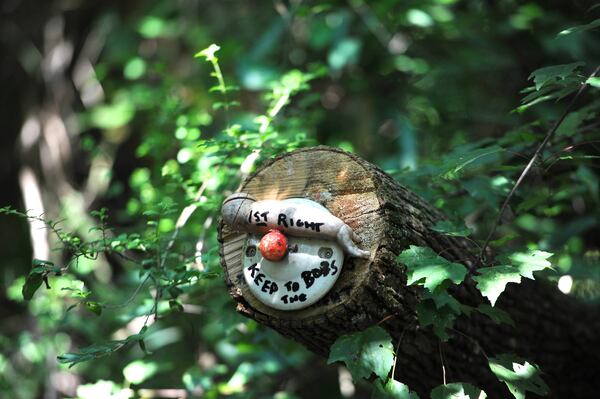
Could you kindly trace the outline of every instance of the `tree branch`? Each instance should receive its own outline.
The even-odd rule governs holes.
[[[481,249],[479,256],[479,259],[483,264],[484,260],[485,252],[499,224],[503,214],[510,201],[537,159],[540,157],[545,147],[565,118],[573,108],[575,104],[588,85],[587,81],[596,75],[600,70],[600,64],[588,77],[583,83],[571,101],[565,109],[561,116],[547,133],[544,139],[540,144],[524,169],[516,182],[505,199],[501,207],[498,215]]]

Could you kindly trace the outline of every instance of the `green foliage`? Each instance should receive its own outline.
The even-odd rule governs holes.
[[[460,303],[446,291],[452,285],[460,284],[467,274],[467,268],[461,264],[453,263],[438,255],[428,247],[419,247],[411,245],[409,249],[405,250],[397,257],[397,261],[406,266],[407,270],[407,285],[421,285],[427,290],[423,295],[422,300],[417,306],[417,312],[420,324],[424,327],[432,326],[437,336],[444,341],[449,339],[446,329],[451,327],[456,317],[463,312]]]
[[[131,343],[137,342],[145,352],[144,340],[147,330],[147,326],[144,326],[139,333],[130,336],[124,339],[111,341],[104,343],[91,345],[87,347],[81,348],[80,352],[76,353],[68,353],[58,356],[58,362],[69,365],[70,368],[79,363],[95,359],[109,355]]]
[[[507,265],[503,265],[499,266],[495,266],[482,269],[479,271],[480,275],[472,277],[477,283],[477,287],[485,297],[487,297],[493,306],[502,292],[504,291],[508,283],[519,283],[521,280],[521,276],[517,268]]]
[[[336,397],[340,393],[331,368],[323,370],[305,350],[235,314],[221,278],[215,231],[220,203],[261,162],[275,154],[316,143],[344,147],[378,164],[451,217],[431,227],[432,231],[469,240],[476,247],[489,229],[500,206],[534,149],[564,109],[569,96],[586,81],[590,87],[559,128],[522,187],[516,192],[491,244],[503,254],[469,276],[463,266],[425,248],[410,247],[402,260],[412,284],[423,287],[417,311],[419,322],[452,346],[455,320],[478,312],[499,323],[513,323],[503,310],[485,304],[474,308],[459,303],[451,294],[464,279],[473,278],[493,305],[508,283],[535,276],[555,284],[561,276],[573,279],[571,294],[591,302],[600,299],[600,270],[595,244],[600,196],[595,142],[600,139],[598,77],[588,77],[598,56],[597,9],[583,10],[568,2],[558,8],[544,4],[468,3],[434,0],[416,3],[358,1],[316,5],[305,2],[223,5],[218,2],[197,9],[191,2],[145,2],[123,9],[107,5],[101,9],[71,6],[53,23],[42,7],[9,25],[24,27],[23,38],[8,38],[17,51],[5,58],[19,61],[5,92],[21,96],[12,103],[36,105],[14,111],[8,103],[3,120],[9,122],[17,115],[36,115],[36,109],[56,109],[70,139],[68,146],[55,147],[41,139],[34,147],[53,147],[43,155],[42,167],[57,154],[74,153],[60,173],[53,169],[39,174],[46,215],[1,208],[0,214],[19,217],[4,242],[2,288],[7,320],[0,329],[0,391],[14,399],[27,399],[56,389],[46,384],[50,372],[90,382],[61,395],[92,399],[162,387],[184,389],[189,397]],[[376,330],[368,332],[382,341],[385,348],[372,347],[368,339],[346,337],[337,349],[360,377],[375,375],[373,397],[416,398],[406,385],[387,376],[394,359],[390,339]],[[510,364],[497,356],[493,367],[514,392],[541,391],[542,386],[534,377],[531,387],[524,374],[540,371],[522,359]],[[72,51],[73,58],[63,72],[69,87],[75,82],[74,104],[35,103],[29,93],[61,93],[55,61]],[[30,264],[26,225],[50,231],[50,255]],[[54,29],[65,24],[65,42],[40,47],[23,39],[40,35],[26,27],[45,26],[44,32],[59,40]],[[475,396],[477,389],[466,384],[448,383],[433,390],[431,397]],[[344,345],[354,345],[371,354],[356,358]],[[535,66],[517,112],[508,112],[517,105],[528,74]],[[14,164],[37,168],[28,155]],[[8,150],[36,135],[15,138]],[[24,123],[6,131],[28,132]],[[42,132],[55,131],[40,118]],[[364,397],[364,386],[358,383],[356,397]],[[547,273],[549,252],[555,272]],[[12,84],[39,83],[15,90]],[[385,360],[375,365],[375,352]],[[27,24],[31,14],[39,23]],[[61,364],[51,366],[57,354]]]
[[[575,72],[586,63],[580,62],[576,62],[568,64],[548,66],[535,70],[528,78],[534,82],[534,86],[524,89],[523,92],[527,94],[522,100],[522,105],[516,109],[519,112],[523,112],[532,106],[545,101],[552,100],[559,100],[577,91],[585,80]]]
[[[431,399],[485,399],[487,396],[485,392],[478,388],[470,384],[466,383],[450,383],[452,384],[441,385],[433,389],[431,393]]]
[[[489,317],[497,323],[504,323],[515,327],[515,324],[508,313],[496,307],[491,306],[486,304],[482,304],[477,307],[477,311]]]
[[[505,288],[508,283],[519,283],[522,277],[530,279],[534,279],[533,272],[540,271],[551,267],[551,263],[546,259],[553,255],[543,251],[536,250],[527,252],[514,252],[503,259],[499,262],[509,262],[512,264],[505,264],[479,269],[479,275],[472,277],[477,282],[477,286],[481,293],[488,298],[493,306],[494,306],[498,298]]]
[[[439,220],[431,229],[431,230],[451,236],[456,236],[465,237],[469,236],[472,232],[471,230],[463,225],[458,224],[453,222],[449,220]]]
[[[419,396],[415,393],[409,390],[408,386],[391,378],[384,383],[381,379],[375,380],[373,392],[371,398],[374,399],[419,399]]]
[[[565,29],[560,32],[559,31],[559,36],[563,36],[595,29],[600,27],[600,19],[595,19],[595,20],[587,24],[577,26]]]
[[[33,259],[33,268],[27,277],[22,289],[23,298],[26,300],[30,300],[41,285],[43,281],[48,289],[50,288],[47,275],[53,272],[59,275],[61,274],[60,268],[56,268],[52,262],[44,261],[37,259]]]
[[[363,378],[369,378],[373,372],[382,380],[386,380],[394,361],[394,352],[390,337],[387,332],[380,327],[374,326],[360,332],[340,337],[331,347],[328,363],[343,361],[351,372],[353,379],[357,381]]]
[[[498,378],[506,384],[510,391],[516,399],[525,399],[527,391],[540,395],[545,395],[549,393],[549,388],[540,376],[541,373],[538,367],[525,360],[512,355],[501,355],[489,359],[489,366],[491,370]]]
[[[455,284],[462,282],[467,272],[466,266],[456,263],[452,263],[442,257],[437,255],[433,250],[427,247],[419,247],[410,245],[410,248],[402,252],[396,259],[407,267],[407,285],[417,284],[422,285],[432,293],[438,292],[444,289],[442,285],[444,282],[449,281]]]
[[[535,90],[539,91],[546,86],[559,83],[572,76],[575,70],[576,70],[585,64],[582,62],[573,63],[562,65],[556,65],[538,69],[531,73],[529,79],[534,81],[535,86]]]

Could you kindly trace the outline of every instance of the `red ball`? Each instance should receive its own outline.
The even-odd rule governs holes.
[[[273,261],[279,261],[285,257],[287,250],[287,239],[284,234],[277,230],[272,230],[264,235],[261,239],[259,243],[259,249],[263,257],[268,260]]]

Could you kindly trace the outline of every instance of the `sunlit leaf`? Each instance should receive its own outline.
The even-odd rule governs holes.
[[[448,280],[456,284],[462,282],[467,272],[465,266],[457,263],[453,263],[442,257],[437,255],[431,248],[425,247],[410,246],[410,248],[402,252],[396,259],[407,267],[407,284],[410,285],[416,283],[423,286],[432,292],[445,281]]]
[[[486,393],[482,390],[470,384],[457,382],[439,386],[433,389],[431,393],[431,399],[483,399],[487,398]]]
[[[514,267],[505,265],[501,266],[488,267],[477,270],[481,274],[473,277],[477,284],[477,287],[482,294],[490,300],[493,307],[498,298],[505,288],[508,283],[519,283],[521,280],[521,276],[518,269]]]
[[[504,354],[489,359],[489,367],[499,380],[503,381],[516,399],[526,399],[526,392],[531,392],[540,395],[545,395],[549,393],[549,388],[540,376],[541,372],[539,368],[535,365],[530,363],[526,360],[510,354]]]
[[[197,58],[200,57],[204,57],[208,62],[218,61],[218,57],[217,59],[216,54],[220,49],[220,46],[217,45],[213,43],[208,47],[198,52],[193,56]]]
[[[527,252],[516,252],[509,255],[508,258],[513,266],[517,268],[521,276],[530,279],[534,279],[533,272],[540,271],[551,267],[551,263],[547,259],[554,254],[539,250],[534,250]]]
[[[586,83],[594,87],[599,88],[600,88],[600,77],[591,77],[586,80]],[[600,19],[596,21],[598,21],[599,22],[599,26],[600,26]]]
[[[382,379],[386,378],[393,364],[394,358],[393,346],[389,334],[380,327],[374,326],[363,331],[340,337],[336,341],[331,347],[328,364],[340,361],[345,363],[352,375],[354,380],[358,381],[362,378],[368,378],[373,372]]]
[[[375,382],[372,393],[371,399],[419,399],[419,396],[414,392],[410,391],[408,386],[391,378],[390,377],[385,384],[379,379]]]

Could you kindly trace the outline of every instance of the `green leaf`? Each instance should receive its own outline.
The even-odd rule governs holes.
[[[492,162],[498,159],[490,156],[505,151],[503,147],[496,145],[487,146],[487,147],[475,148],[471,146],[462,146],[456,149],[450,154],[444,157],[444,161],[441,167],[445,172],[441,174],[444,179],[451,180],[458,178],[461,171],[469,165],[476,163]]]
[[[444,258],[437,255],[432,249],[425,247],[410,246],[410,248],[402,252],[397,258],[399,262],[407,266],[407,285],[416,284],[422,285],[433,293],[444,281],[449,280],[456,284],[462,282],[468,270],[463,265],[456,263],[452,263]]]
[[[448,328],[452,327],[454,321],[457,315],[461,313],[462,310],[456,311],[449,306],[445,306],[438,308],[433,300],[423,300],[417,304],[416,308],[419,324],[423,327],[432,326],[435,334],[443,341],[447,341],[450,338],[446,331]]]
[[[468,236],[473,232],[462,224],[459,225],[448,220],[441,220],[436,223],[435,226],[431,227],[431,230],[442,233],[446,235],[453,236],[459,236],[464,237]]]
[[[573,71],[586,64],[582,62],[576,62],[574,63],[557,65],[540,68],[532,72],[528,79],[533,79],[536,90],[539,90],[546,85],[550,83],[555,83],[560,80],[564,80],[569,76],[575,72]]]
[[[215,62],[219,59],[215,56],[216,52],[220,50],[220,46],[217,45],[213,43],[208,47],[198,52],[194,55],[195,58],[202,57],[204,57],[207,61],[211,62],[215,61]]]
[[[505,245],[510,241],[511,241],[519,236],[518,235],[514,233],[509,233],[504,236],[490,242],[491,246],[494,247],[501,247]]]
[[[82,348],[79,353],[68,353],[57,356],[58,363],[69,364],[69,368],[70,368],[79,363],[106,356],[120,349],[133,342],[139,342],[143,340],[147,331],[147,326],[143,326],[138,334],[134,334],[122,340],[115,340],[100,344],[95,344]]]
[[[596,116],[595,112],[587,112],[575,111],[568,114],[563,121],[556,131],[556,136],[566,137],[570,137],[574,135],[583,123],[587,120],[592,119]],[[598,86],[600,88],[600,81]]]
[[[385,384],[379,379],[375,382],[372,394],[371,399],[419,399],[419,397],[416,393],[409,390],[408,386],[400,382],[393,379],[389,379]]]
[[[439,309],[445,306],[447,306],[455,312],[455,313],[460,314],[461,312],[461,303],[445,291],[440,291],[435,293],[431,293],[427,290],[422,297],[424,299],[429,299],[433,300],[437,308]]]
[[[597,19],[585,25],[581,25],[569,28],[559,32],[558,36],[562,36],[594,29],[600,27],[600,19]]]
[[[31,300],[36,291],[38,290],[41,285],[43,281],[42,275],[38,273],[30,273],[27,277],[22,289],[22,295],[25,300]]]
[[[522,277],[534,280],[533,272],[540,271],[548,268],[552,268],[551,264],[547,259],[553,255],[552,253],[538,250],[532,250],[534,251],[515,253],[509,255],[508,258],[514,266],[518,269]]]
[[[481,274],[472,278],[477,282],[477,287],[482,294],[488,298],[493,306],[501,293],[505,290],[506,285],[511,282],[520,284],[521,276],[518,269],[511,266],[502,265],[498,266],[483,268],[477,271]]]
[[[85,304],[86,308],[91,312],[97,315],[98,316],[100,316],[102,312],[102,307],[98,302],[90,301],[86,301]]]
[[[493,358],[489,358],[489,367],[499,380],[504,382],[516,399],[525,399],[527,391],[543,396],[549,393],[549,389],[540,376],[541,372],[537,366],[529,362],[514,355],[508,354],[503,354]]]
[[[439,386],[433,389],[430,395],[431,399],[483,399],[487,398],[487,394],[482,390],[470,384],[457,382]]]
[[[51,271],[55,269],[55,265],[51,262],[43,260],[37,259],[33,259],[32,263],[33,267],[28,275],[24,284],[22,288],[22,295],[25,300],[31,300],[36,291],[37,291],[43,282],[46,282],[47,287],[49,288],[47,281],[47,274]]]
[[[351,373],[355,381],[370,377],[373,372],[382,379],[386,379],[394,361],[394,354],[391,339],[388,333],[379,326],[374,326],[360,332],[338,338],[331,348],[328,364],[338,361],[343,361],[346,365]]]
[[[477,311],[487,316],[497,323],[502,323],[514,326],[516,325],[508,313],[500,309],[491,306],[487,304],[482,304],[477,307]]]
[[[586,83],[594,87],[599,88],[600,88],[600,77],[591,77],[587,79]],[[596,21],[600,21],[600,18],[599,20]]]
[[[170,300],[169,301],[169,308],[172,310],[176,312],[182,312],[184,311],[184,307],[183,306],[178,300],[172,299]]]

